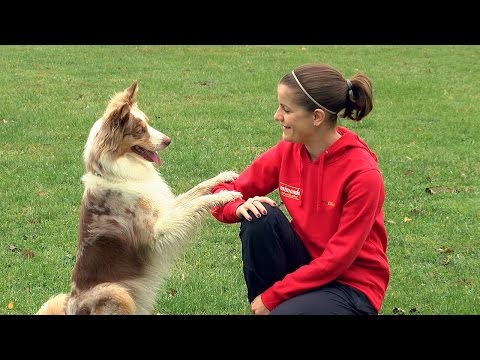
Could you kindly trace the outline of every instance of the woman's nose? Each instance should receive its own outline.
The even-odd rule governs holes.
[[[281,117],[279,113],[279,109],[277,109],[274,114],[274,120],[279,121],[281,120]]]

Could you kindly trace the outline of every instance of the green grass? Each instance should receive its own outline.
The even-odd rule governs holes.
[[[172,144],[163,154],[164,163],[159,171],[175,192],[180,193],[223,170],[241,170],[259,154],[279,140],[280,130],[272,117],[277,106],[276,89],[278,80],[294,67],[307,62],[330,63],[348,77],[359,71],[365,72],[374,84],[374,110],[362,123],[343,120],[340,124],[358,132],[377,154],[386,185],[385,217],[389,240],[388,252],[392,275],[381,314],[392,314],[395,308],[416,314],[479,314],[480,270],[477,265],[480,254],[480,213],[479,209],[480,165],[478,118],[480,76],[477,72],[480,46],[231,46],[0,46],[0,314],[32,314],[52,295],[69,290],[69,279],[76,247],[79,206],[82,194],[82,151],[90,127],[102,114],[111,95],[126,88],[135,79],[139,80],[138,106],[153,120],[153,125],[172,138]],[[243,279],[238,225],[224,225],[209,217],[176,264],[174,270],[158,299],[156,311],[167,314],[249,314]]]

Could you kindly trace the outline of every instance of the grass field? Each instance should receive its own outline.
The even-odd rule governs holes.
[[[282,131],[272,117],[277,106],[276,87],[279,79],[298,65],[309,62],[330,63],[348,77],[361,70],[372,80],[374,89],[374,110],[361,124],[343,120],[339,123],[357,132],[378,156],[386,187],[385,217],[389,240],[388,252],[392,276],[381,314],[480,314],[480,272],[480,215],[479,88],[480,46],[185,46],[0,46],[0,314],[32,314],[52,295],[69,290],[70,272],[74,262],[83,173],[82,150],[90,127],[102,114],[111,95],[126,88],[135,79],[139,81],[138,103],[157,128],[171,137],[172,143],[162,156],[164,163],[159,171],[177,194],[224,170],[240,171],[259,154],[277,142]],[[249,314],[243,279],[238,225],[225,225],[209,217],[182,257],[176,262],[174,272],[159,296],[155,311],[166,314]]]

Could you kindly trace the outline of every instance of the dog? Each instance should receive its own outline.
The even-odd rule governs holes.
[[[139,108],[136,101],[138,82],[134,81],[128,88],[112,97],[102,117],[96,121],[89,133],[83,154],[85,169],[82,179],[84,188],[81,208],[78,240],[75,265],[72,271],[70,293],[56,295],[42,305],[37,314],[43,315],[48,314],[152,314],[158,292],[169,275],[174,261],[212,207],[220,206],[242,197],[241,193],[227,190],[213,195],[210,191],[217,183],[233,181],[239,175],[232,171],[225,171],[197,185],[185,193],[176,196],[152,164],[160,166],[162,162],[157,152],[165,149],[171,142],[169,137],[149,125],[149,119]]]

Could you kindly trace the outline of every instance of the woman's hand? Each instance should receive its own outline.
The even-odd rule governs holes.
[[[276,204],[275,201],[267,197],[263,196],[256,196],[251,198],[250,198],[236,209],[236,214],[239,219],[245,218],[247,221],[251,221],[252,217],[248,213],[249,210],[252,211],[253,215],[259,218],[263,215],[267,215],[267,211],[262,203],[267,203],[275,208]]]
[[[260,295],[254,299],[250,305],[251,313],[251,314],[256,315],[268,315],[270,312],[264,305]]]

